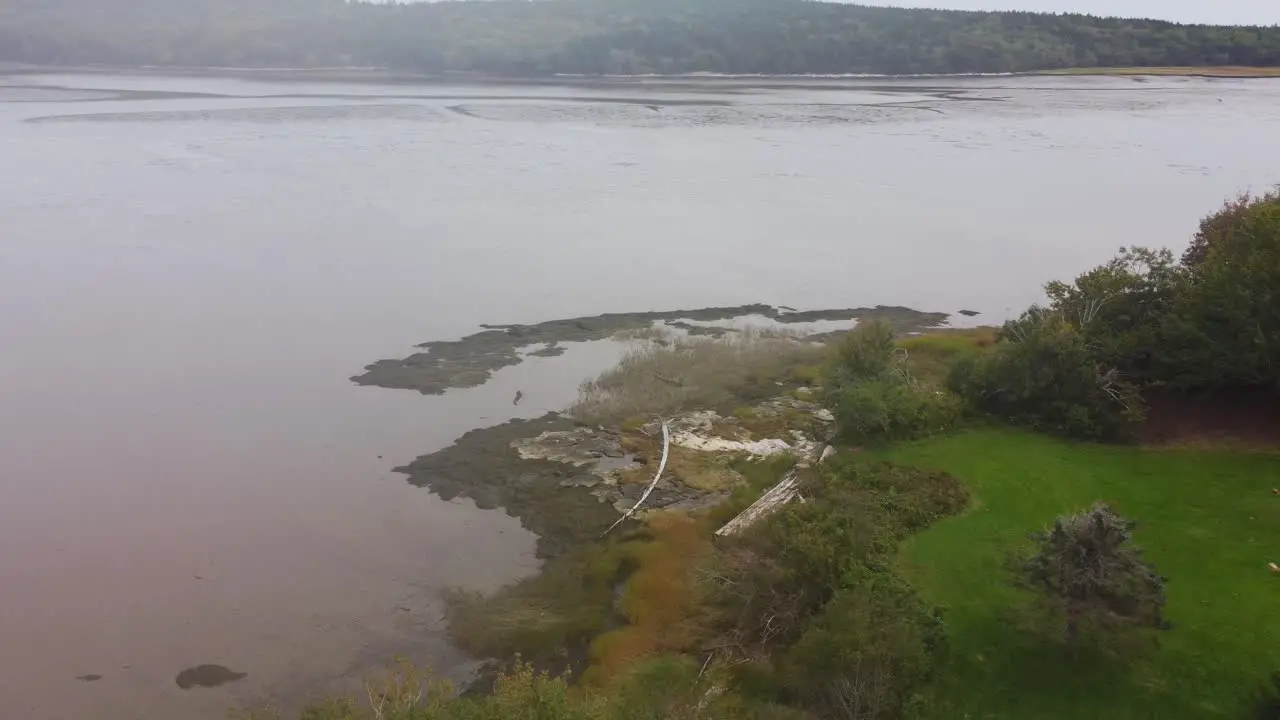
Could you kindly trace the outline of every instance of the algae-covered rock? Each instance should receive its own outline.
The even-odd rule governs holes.
[[[625,453],[616,435],[583,427],[579,427],[572,430],[545,432],[533,438],[523,438],[512,441],[511,445],[522,459],[542,459],[567,463],[578,466],[594,465],[603,458],[622,458]]]
[[[523,458],[512,446],[513,442],[537,437],[544,432],[564,432],[574,430],[574,423],[553,414],[534,420],[515,420],[493,427],[468,432],[448,448],[421,457],[396,471],[404,473],[411,484],[428,488],[446,500],[458,497],[470,498],[480,507],[488,509],[501,508],[521,521],[524,527],[539,536],[538,553],[543,557],[555,555],[594,539],[617,518],[617,513],[591,493],[600,480],[590,468],[539,458]]]

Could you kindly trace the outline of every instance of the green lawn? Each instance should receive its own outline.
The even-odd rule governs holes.
[[[1018,431],[981,430],[899,447],[885,453],[895,461],[948,471],[968,484],[975,500],[969,513],[937,524],[904,546],[902,561],[908,575],[928,600],[945,607],[950,640],[949,655],[929,695],[932,718],[1084,719],[1245,717],[1250,695],[1272,670],[1280,670],[1280,575],[1268,571],[1267,562],[1280,562],[1280,498],[1271,491],[1280,485],[1280,455],[1150,450],[1071,444]],[[1169,578],[1167,615],[1175,627],[1160,635],[1160,648],[1137,661],[1068,662],[1060,650],[1013,628],[1009,618],[1025,599],[1009,587],[1003,565],[1011,547],[1025,546],[1027,533],[1043,528],[1059,513],[1083,510],[1095,500],[1110,501],[1121,513],[1138,520],[1137,540],[1161,573]]]

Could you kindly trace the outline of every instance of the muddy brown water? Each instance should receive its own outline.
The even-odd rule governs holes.
[[[603,313],[767,303],[805,309],[890,304],[998,318],[1038,297],[1040,283],[1100,262],[1122,244],[1181,244],[1199,217],[1234,191],[1280,181],[1280,81],[1002,78],[910,81],[750,80],[461,86],[111,75],[0,76],[0,708],[22,719],[220,719],[229,705],[264,698],[288,706],[309,693],[342,689],[376,663],[401,653],[461,675],[467,667],[441,636],[437,591],[448,584],[488,588],[534,569],[535,538],[502,512],[439,499],[390,471],[472,429],[563,407],[581,378],[617,357],[612,343],[569,344],[561,357],[528,357],[478,387],[437,396],[353,385],[347,379],[373,360],[408,356],[415,342],[461,338],[485,323],[531,323]]]

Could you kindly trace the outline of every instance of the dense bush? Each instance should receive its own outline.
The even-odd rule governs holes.
[[[864,509],[831,498],[790,505],[765,522],[760,523],[723,548],[707,576],[711,583],[706,595],[712,610],[715,643],[745,657],[767,655],[776,647],[789,645],[799,638],[807,619],[819,611],[839,589],[849,583],[862,566],[865,556],[876,547],[876,529]]]
[[[994,348],[982,355],[963,358],[953,366],[948,385],[977,410],[1008,421],[1067,437],[1096,440],[1123,438],[1144,412],[1138,390],[1115,369],[1106,369],[1098,363],[1096,349],[1078,326],[1066,320],[1060,312],[1034,307],[1019,318],[1003,325]]]
[[[842,439],[854,444],[873,444],[913,439],[946,430],[958,419],[962,406],[958,399],[945,390],[932,388],[918,381],[911,373],[906,352],[898,347],[892,328],[883,321],[861,324],[838,344],[826,377],[827,403],[834,412]]]
[[[923,603],[909,586],[886,574],[868,574],[857,583],[838,592],[811,622],[798,642],[787,650],[781,662],[785,688],[820,717],[850,720],[878,720],[901,717],[903,707],[915,687],[929,676],[937,649],[943,642],[943,627],[938,612]]]
[[[806,486],[806,503],[794,503],[724,546],[717,564],[707,572],[715,647],[745,661],[735,666],[735,687],[751,686],[750,694],[773,694],[813,711],[819,717],[862,718],[897,717],[910,690],[926,673],[938,644],[940,628],[936,613],[921,602],[895,574],[893,559],[900,539],[965,506],[969,497],[960,482],[945,474],[887,464],[849,462],[826,468]]]

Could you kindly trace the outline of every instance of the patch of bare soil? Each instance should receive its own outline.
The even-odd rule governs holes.
[[[1280,448],[1280,395],[1259,391],[1232,390],[1208,395],[1190,395],[1166,391],[1147,392],[1148,418],[1140,433],[1143,443],[1159,445],[1226,446],[1261,448]]]

